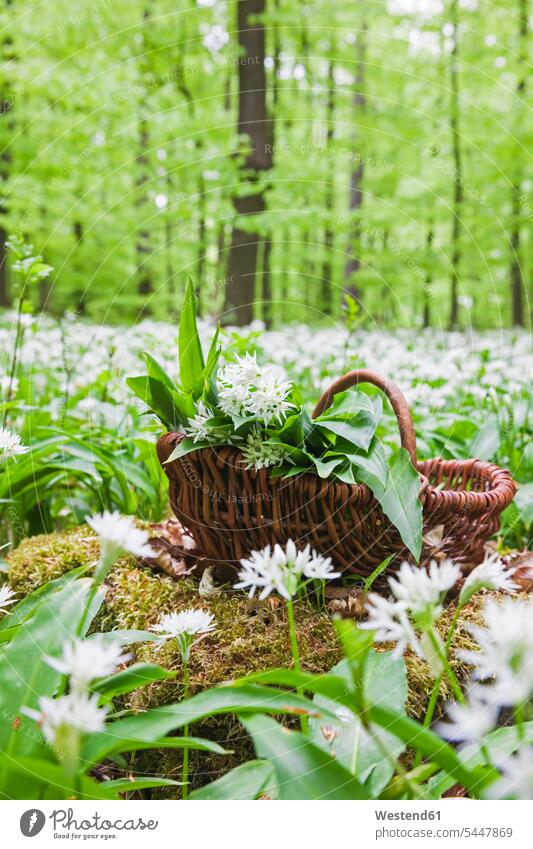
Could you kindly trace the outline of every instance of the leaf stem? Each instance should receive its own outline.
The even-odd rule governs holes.
[[[290,642],[294,669],[297,671],[301,671],[301,666],[299,648],[295,624],[293,600],[292,598],[286,599],[286,603],[288,618]],[[307,717],[302,716],[300,720],[301,730],[306,733],[308,729],[308,724]],[[296,690],[299,695],[303,692],[301,687],[297,687]]]
[[[186,746],[183,750],[182,779],[182,800],[187,800],[188,794],[189,768],[189,751]],[[183,679],[184,695],[183,699],[185,702],[188,698],[189,692],[189,664],[188,657],[183,656]],[[183,726],[183,737],[188,739],[189,733],[189,727],[188,723]]]
[[[448,653],[446,647],[443,648],[433,629],[429,629],[428,633],[431,643],[443,665],[445,674],[455,697],[458,702],[464,702],[465,698],[458,680],[449,662],[447,655]]]

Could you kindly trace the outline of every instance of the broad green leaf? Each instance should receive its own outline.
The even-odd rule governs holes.
[[[164,749],[186,749],[204,751],[222,755],[232,754],[232,750],[225,749],[217,743],[207,739],[190,736],[184,737],[174,737],[168,736],[148,741],[118,736],[107,752],[107,756],[138,751]],[[111,736],[119,719],[108,723],[107,729]],[[92,766],[92,762],[84,761],[84,767],[88,769]]]
[[[194,405],[192,399],[160,380],[149,375],[140,376],[127,378],[126,383],[132,390],[160,420],[168,430],[172,430],[179,426],[186,426],[188,418],[194,415]]]
[[[280,428],[278,432],[280,440],[293,446],[303,448],[305,443],[305,436],[309,429],[309,422],[312,428],[312,423],[306,411],[302,410],[288,416]]]
[[[317,705],[338,714],[340,720],[332,725],[328,724],[326,734],[324,724],[310,719],[310,729],[313,741],[327,751],[334,752],[338,761],[367,786],[373,797],[377,797],[394,773],[394,766],[384,753],[384,749],[394,760],[403,752],[405,745],[395,737],[379,728],[379,741],[375,737],[377,730],[369,732],[354,713],[317,694],[314,700]],[[401,714],[405,714],[405,704],[407,693],[407,682],[404,658],[394,658],[391,652],[380,652],[370,651],[366,662],[363,677],[364,699],[373,704],[382,704]],[[345,659],[331,669],[331,674],[340,675],[345,681],[348,689],[354,688],[350,667]]]
[[[170,377],[157,361],[148,352],[144,351],[142,354],[146,364],[148,376],[157,380],[162,383],[170,389],[175,389],[174,383]]]
[[[361,412],[346,420],[327,415],[321,416],[314,420],[314,426],[323,433],[335,437],[340,437],[354,447],[367,451],[369,447],[375,432],[377,424],[373,416],[365,412]]]
[[[235,768],[217,780],[190,794],[190,800],[254,800],[268,789],[274,780],[274,770],[269,760],[252,760]]]
[[[164,464],[167,464],[173,461],[203,448],[213,447],[207,440],[200,440],[196,442],[191,438],[185,438],[178,443]]]
[[[218,345],[220,330],[220,325],[217,325],[216,330],[211,342],[202,376],[203,380],[203,400],[208,403],[217,405],[218,397],[216,381],[218,363],[221,353],[221,349]]]
[[[7,721],[0,723],[0,749],[9,759],[35,755],[44,751],[44,744],[34,722],[20,712],[23,707],[37,709],[39,696],[54,696],[62,675],[45,662],[45,655],[60,656],[65,642],[76,635],[79,623],[93,583],[88,579],[83,578],[67,584],[57,592],[45,597],[30,622],[21,626],[13,640],[5,647],[0,668],[0,706]],[[100,589],[86,621],[87,630],[103,599],[105,592]],[[4,788],[13,780],[6,775],[4,766],[0,776],[0,786]]]
[[[375,723],[404,742],[407,747],[411,747],[425,758],[434,762],[455,779],[453,780],[467,789],[477,793],[481,787],[480,773],[466,767],[462,759],[453,748],[433,732],[408,717],[400,715],[386,707],[382,705],[368,706],[368,716],[371,722]]]
[[[279,799],[285,800],[334,799],[341,800],[368,799],[369,795],[364,786],[335,759],[312,743],[300,732],[288,730],[266,715],[240,716],[242,724],[253,739],[257,757],[270,760],[275,773]]]
[[[313,460],[318,476],[324,479],[329,478],[337,467],[344,461],[342,457],[339,457],[335,459],[327,460],[322,460],[313,456]]]
[[[22,599],[11,608],[9,615],[0,619],[0,631],[7,628],[11,629],[28,619],[35,611],[38,605],[47,597],[52,595],[69,583],[75,580],[92,567],[89,565],[77,567],[59,577],[44,584]]]
[[[287,443],[283,443],[278,437],[271,437],[270,439],[266,440],[267,444],[275,445],[284,449],[288,456],[291,462],[298,466],[303,467],[315,462],[315,458],[307,452],[299,448]]]
[[[233,682],[238,688],[251,684],[276,685],[297,688],[321,695],[349,709],[353,709],[355,705],[353,696],[346,686],[345,679],[338,675],[328,674],[316,675],[298,670],[283,668],[255,672]],[[335,718],[335,714],[326,711],[320,714],[320,719],[328,722]]]
[[[358,474],[360,469],[363,469],[367,474],[371,475],[376,479],[378,483],[385,487],[387,485],[388,471],[388,466],[387,457],[382,443],[377,437],[373,437],[368,453],[359,452],[346,454],[347,458],[355,468],[355,477],[358,481]]]
[[[363,685],[367,661],[372,650],[373,636],[371,632],[360,629],[351,621],[347,619],[338,619],[335,623],[335,628],[342,645],[345,657],[350,666],[354,686],[351,690],[362,706]]]
[[[116,779],[103,782],[100,786],[102,792],[106,794],[113,794],[116,798],[120,798],[118,794],[122,794],[139,790],[168,786],[181,786],[182,782],[171,779],[154,776],[142,776],[144,777],[130,779],[128,778]]]
[[[25,800],[46,798],[61,799],[99,799],[106,798],[101,788],[106,787],[85,776],[80,776],[77,782],[77,786],[73,786],[60,765],[48,759],[45,751],[42,757],[34,757],[27,755],[19,755],[15,758],[0,752],[0,769],[10,775],[11,781],[2,789],[2,794],[5,799],[16,799]]]
[[[121,645],[130,645],[139,642],[156,641],[160,638],[158,634],[148,631],[132,629],[133,630],[123,629],[116,629],[118,630],[99,633],[98,635],[94,634],[89,635],[86,639],[90,640],[96,636],[105,643],[110,643],[115,642]]]
[[[107,698],[112,698],[118,695],[128,693],[135,689],[146,685],[154,681],[163,680],[175,677],[176,673],[165,669],[158,665],[150,663],[138,663],[105,678],[100,678],[93,681],[91,689],[99,693]]]
[[[406,449],[401,448],[392,458],[389,468],[389,473],[386,488],[378,483],[375,478],[363,469],[358,469],[358,475],[362,481],[368,485],[383,511],[393,525],[397,528],[404,543],[418,562],[422,546],[422,505],[419,498],[420,488],[420,481],[418,473],[413,467]]]
[[[224,686],[201,692],[184,702],[162,706],[138,715],[118,720],[112,724],[112,730],[108,730],[92,735],[85,743],[82,754],[86,760],[95,764],[101,761],[109,752],[116,751],[117,739],[125,739],[149,742],[160,738],[172,731],[182,728],[208,716],[224,713],[262,712],[275,714],[310,715],[317,714],[317,709],[310,700],[296,694],[274,691],[270,688],[257,686],[227,687]]]
[[[196,300],[192,280],[189,278],[185,298],[180,315],[178,344],[179,356],[180,382],[186,393],[201,394],[203,381],[203,374],[205,365],[196,323]]]

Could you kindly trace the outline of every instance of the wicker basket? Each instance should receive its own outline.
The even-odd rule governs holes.
[[[321,553],[331,556],[336,566],[349,573],[367,576],[389,555],[394,554],[389,570],[409,555],[396,528],[389,521],[365,484],[343,484],[335,479],[324,480],[310,473],[286,479],[270,478],[268,469],[247,470],[238,449],[225,446],[201,449],[163,466],[170,482],[169,497],[174,513],[195,539],[200,554],[208,560],[235,564],[252,550],[292,539],[303,546],[308,542]],[[397,417],[402,444],[420,474],[420,496],[423,506],[424,543],[421,562],[426,562],[437,549],[459,562],[477,564],[483,559],[485,542],[499,529],[499,514],[512,501],[516,488],[509,473],[495,465],[475,459],[462,461],[435,459],[418,462],[416,456],[416,439],[410,412],[403,394],[393,382],[367,370],[351,371],[334,382],[317,403],[312,416],[317,417],[330,405],[334,395],[360,383],[372,383],[386,394]],[[156,450],[163,465],[184,434],[168,433],[159,438]]]

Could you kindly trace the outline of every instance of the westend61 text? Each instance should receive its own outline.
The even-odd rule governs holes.
[[[388,820],[428,821],[432,821],[435,820],[440,821],[440,816],[441,812],[438,810],[424,810],[420,812],[404,811],[390,811],[376,810],[375,813],[377,819],[381,821]]]

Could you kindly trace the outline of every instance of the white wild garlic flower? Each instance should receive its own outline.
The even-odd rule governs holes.
[[[94,679],[111,675],[120,666],[128,661],[132,655],[122,653],[121,647],[116,643],[108,642],[102,634],[97,634],[85,640],[77,639],[65,644],[63,648],[63,653],[61,657],[44,656],[47,664],[57,671],[68,676],[71,689],[85,689]]]
[[[249,598],[258,590],[260,601],[275,591],[285,599],[290,600],[307,580],[329,580],[339,577],[340,573],[335,572],[331,560],[319,554],[308,545],[302,550],[298,550],[294,542],[290,539],[283,550],[278,543],[273,550],[268,546],[260,551],[253,551],[249,558],[240,560],[242,568],[238,574],[239,581],[234,585],[236,589],[248,589]]]
[[[15,458],[20,455],[27,453],[30,449],[22,444],[20,435],[6,428],[2,427],[0,429],[0,462],[4,461],[11,458]]]

